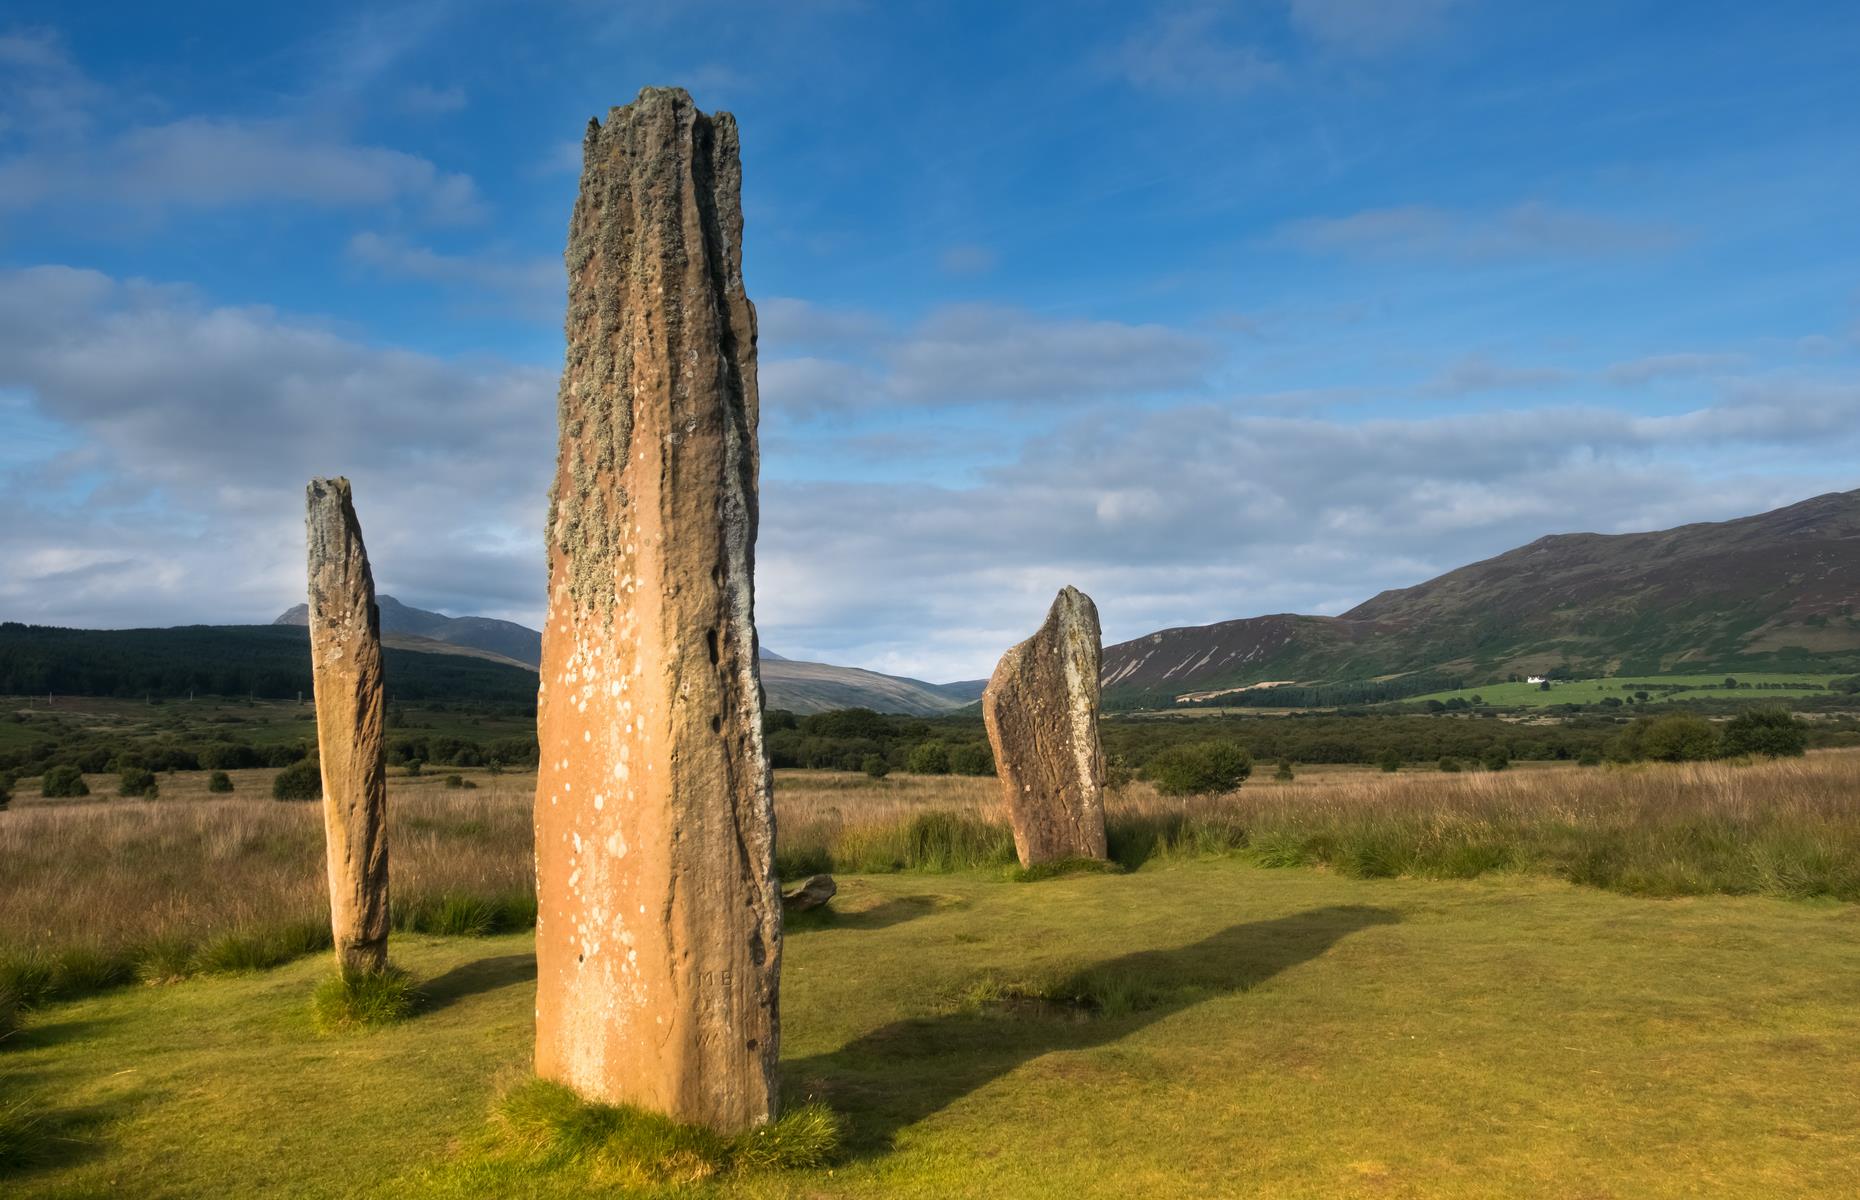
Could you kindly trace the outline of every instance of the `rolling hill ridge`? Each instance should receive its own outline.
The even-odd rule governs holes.
[[[1280,614],[1163,630],[1105,649],[1102,680],[1107,706],[1126,707],[1208,697],[1267,682],[1314,684],[1378,681],[1398,690],[1404,677],[1420,692],[1445,675],[1480,683],[1516,674],[1561,671],[1578,676],[1669,671],[1855,669],[1860,656],[1860,490],[1819,496],[1772,512],[1648,533],[1554,535],[1408,588],[1388,590],[1336,617]]]

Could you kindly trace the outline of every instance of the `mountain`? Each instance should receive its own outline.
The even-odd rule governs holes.
[[[117,630],[68,629],[0,622],[0,694],[176,697],[191,694],[285,699],[313,691],[307,629],[287,626],[202,626]],[[480,651],[432,653],[388,645],[383,654],[389,700],[461,702],[507,710],[523,710],[535,705],[536,677],[534,670],[513,663],[492,661]]]
[[[451,617],[405,605],[391,596],[383,595],[377,598],[384,644],[444,653],[450,647],[479,651],[536,670],[541,663],[541,633],[513,622],[481,617]],[[273,625],[308,626],[308,605],[299,603],[276,618]]]
[[[985,681],[941,685],[854,668],[791,660],[764,648],[759,654],[767,706],[805,713],[860,706],[887,713],[926,716],[952,711],[978,700]],[[384,645],[408,650],[468,655],[537,670],[540,664],[541,632],[511,622],[479,617],[451,617],[403,604],[391,596],[378,596]],[[273,625],[307,626],[307,605],[299,604],[277,617]]]
[[[986,681],[972,681],[941,685],[859,669],[785,659],[764,653],[760,667],[767,707],[806,714],[855,707],[887,713],[921,716],[931,716],[951,712],[978,701]]]
[[[1460,676],[1473,685],[1509,675],[1558,669],[1579,675],[1764,669],[1842,671],[1860,666],[1860,490],[1825,495],[1757,516],[1646,533],[1554,535],[1408,588],[1389,590],[1336,617],[1282,614],[1165,630],[1106,648],[1102,680],[1108,705],[1129,706],[1226,693],[1264,683],[1337,684],[1374,681],[1399,690],[1401,678]]]

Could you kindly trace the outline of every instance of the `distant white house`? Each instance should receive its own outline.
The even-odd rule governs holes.
[[[1547,682],[1546,678],[1542,676],[1528,676],[1526,680],[1527,684],[1541,684]]]

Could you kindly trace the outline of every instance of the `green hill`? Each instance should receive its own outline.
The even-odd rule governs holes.
[[[8,623],[0,624],[0,694],[170,698],[193,694],[285,699],[312,692],[307,628],[299,626],[188,626],[155,629],[87,630]],[[534,708],[537,686],[535,673],[517,665],[456,653],[430,653],[384,646],[384,672],[391,701],[443,701],[495,708]]]
[[[1778,672],[1822,675],[1860,670],[1860,491],[1829,494],[1758,516],[1649,533],[1556,535],[1412,587],[1387,591],[1337,617],[1276,615],[1161,631],[1105,649],[1103,681],[1108,705],[1125,707],[1192,696],[1244,702],[1239,689],[1267,682],[1326,685],[1337,702],[1392,698],[1540,673],[1586,676]]]

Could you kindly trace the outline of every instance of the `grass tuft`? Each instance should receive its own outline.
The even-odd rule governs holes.
[[[296,958],[330,948],[333,936],[326,924],[294,923],[273,928],[231,931],[216,936],[199,947],[194,958],[194,972],[201,974],[227,974],[270,969]]]
[[[413,978],[408,972],[390,964],[382,972],[345,969],[323,981],[312,995],[313,1019],[319,1031],[325,1034],[355,1032],[396,1023],[412,1015],[422,998]]]
[[[1036,882],[1086,874],[1119,873],[1123,868],[1116,862],[1089,858],[1070,858],[1024,867],[1015,867],[1009,876],[1017,882]]]
[[[563,1085],[534,1078],[506,1092],[493,1111],[491,1136],[479,1148],[485,1159],[534,1171],[582,1171],[598,1186],[643,1187],[697,1183],[723,1174],[820,1167],[839,1156],[842,1138],[840,1122],[826,1106],[812,1102],[786,1113],[770,1125],[729,1137],[640,1108],[587,1101]]]
[[[54,1132],[43,1116],[25,1100],[0,1100],[0,1172],[16,1171],[40,1165],[49,1159],[55,1139]]]

